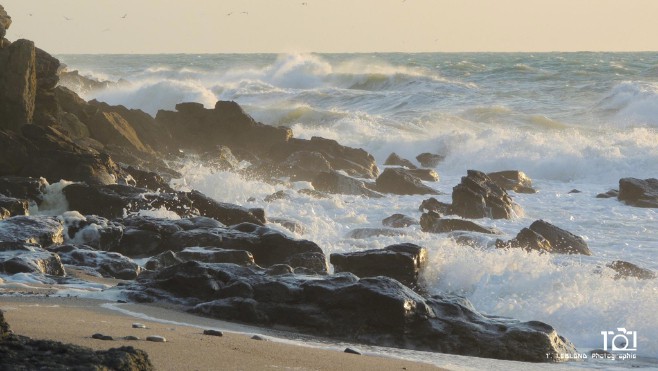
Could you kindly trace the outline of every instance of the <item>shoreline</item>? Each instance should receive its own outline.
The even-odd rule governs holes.
[[[371,354],[357,355],[345,353],[339,350],[310,346],[268,336],[268,328],[257,331],[255,327],[200,317],[156,306],[137,304],[122,304],[118,306],[108,301],[70,297],[18,296],[3,296],[0,305],[11,328],[16,334],[42,339],[54,340],[89,347],[95,350],[107,349],[122,346],[132,346],[147,352],[157,370],[173,370],[247,369],[290,368],[306,370],[324,370],[347,369],[372,370],[439,370],[443,369],[430,364]],[[225,336],[219,337],[203,335],[201,328],[222,330]],[[157,335],[167,338],[167,343],[158,343],[145,341],[146,336]],[[95,332],[114,337],[114,341],[104,341],[90,338]],[[131,327],[134,322],[144,323],[148,329],[135,329]],[[142,340],[134,341],[119,339],[128,335],[137,336]],[[270,341],[259,341],[249,338],[255,333]],[[138,317],[130,315],[127,311],[142,315]],[[251,335],[243,330],[255,330]],[[112,309],[110,305],[121,309]]]

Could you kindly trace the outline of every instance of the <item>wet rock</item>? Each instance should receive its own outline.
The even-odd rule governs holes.
[[[155,342],[165,342],[167,341],[165,337],[156,335],[146,336],[146,341]]]
[[[11,275],[19,273],[32,273],[59,276],[65,276],[65,270],[58,255],[49,252],[34,244],[6,241],[0,238],[0,267],[0,271]]]
[[[231,263],[246,266],[255,265],[254,258],[250,252],[243,250],[234,250],[211,247],[188,247],[175,254],[177,258],[183,261],[188,261],[192,260],[209,263]]]
[[[185,194],[192,202],[192,206],[199,210],[199,215],[214,219],[226,225],[236,224],[245,222],[263,225],[266,221],[263,209],[249,209],[233,204],[219,202],[208,197],[197,191],[193,191]]]
[[[205,335],[213,336],[222,337],[223,335],[222,331],[211,329],[206,329],[208,330],[204,330],[203,333]]]
[[[619,194],[619,191],[614,189],[612,189],[604,193],[597,194],[596,198],[617,198]]]
[[[325,276],[283,275],[267,275],[264,270],[253,267],[242,267],[230,264],[207,264],[188,262],[147,275],[143,274],[127,288],[129,296],[141,300],[169,299],[183,304],[194,312],[218,318],[267,325],[289,326],[301,331],[365,343],[482,357],[539,362],[559,361],[558,354],[575,352],[573,345],[558,335],[551,326],[537,321],[524,322],[478,313],[465,298],[446,296],[423,297],[393,279],[383,276],[359,279],[348,272]],[[239,281],[253,287],[253,298],[237,297],[217,298],[221,288]]]
[[[406,172],[411,175],[416,177],[424,181],[436,182],[439,181],[439,176],[437,172],[435,170],[431,169],[407,169]]]
[[[264,200],[266,202],[273,202],[277,200],[288,200],[290,199],[290,195],[285,191],[281,190],[274,193],[265,197]]]
[[[401,236],[406,234],[405,232],[398,229],[382,228],[357,228],[353,229],[346,234],[346,238],[363,239],[378,236]]]
[[[438,201],[436,198],[432,197],[423,201],[419,207],[419,211],[424,212],[424,211],[431,212],[435,212],[439,214],[444,215],[451,213],[451,205],[449,204]]]
[[[84,216],[75,211],[70,211],[62,214],[60,218],[64,223],[66,240],[72,243],[80,245],[87,245],[95,249],[108,251],[116,248],[122,239],[124,226],[120,224],[98,216],[92,215]]]
[[[163,241],[162,235],[160,233],[149,230],[145,230],[130,228],[125,229],[119,246],[111,251],[113,251],[121,253],[127,256],[134,257],[149,256],[157,253],[163,249],[162,245]],[[151,270],[155,268],[147,268]]]
[[[305,252],[296,254],[290,256],[284,260],[284,264],[288,265],[294,269],[295,273],[303,272],[305,274],[326,274],[328,271],[328,265],[324,253],[316,252]]]
[[[332,197],[327,194],[313,189],[302,189],[297,192],[301,194],[317,199],[326,199]]]
[[[500,187],[508,191],[513,191],[517,193],[537,193],[532,187],[532,181],[524,172],[516,170],[506,170],[508,171],[503,171],[488,173],[487,176]]]
[[[293,153],[284,160],[279,166],[281,175],[290,177],[294,181],[312,181],[320,172],[330,172],[334,170],[328,160],[320,152],[306,151],[299,151]]]
[[[416,169],[417,167],[410,161],[401,157],[395,153],[391,153],[387,158],[384,163],[384,165],[399,166],[405,167],[409,169]]]
[[[367,188],[364,182],[336,172],[321,172],[313,179],[312,184],[315,189],[319,191],[336,194],[357,195],[373,198],[380,198],[384,196]]]
[[[125,336],[124,335],[123,340],[130,341],[139,341],[140,339],[140,338],[136,336],[128,335],[129,336]]]
[[[572,190],[567,193],[570,194],[576,194],[581,193],[583,192],[577,189],[572,189]]]
[[[11,197],[7,197],[1,194],[0,195],[0,208],[7,210],[8,216],[29,215],[29,208],[28,201],[23,199],[19,199]]]
[[[221,145],[218,145],[214,150],[203,153],[202,156],[203,163],[214,168],[221,170],[237,170],[239,166],[240,162],[234,155],[229,147]]]
[[[51,252],[56,253],[64,264],[92,268],[104,277],[109,277],[127,280],[135,279],[143,269],[131,259],[118,253],[96,250],[91,247],[87,246],[60,245],[47,249]]]
[[[305,233],[306,228],[300,222],[287,218],[273,217],[268,218],[268,222],[274,223],[280,225],[290,231],[297,234],[302,235]]]
[[[520,212],[520,207],[514,203],[505,190],[492,181],[487,175],[479,171],[473,170],[468,170],[466,177],[462,177],[461,183],[453,188],[451,212],[465,218],[476,218],[509,219]]]
[[[656,278],[656,273],[648,269],[640,267],[635,264],[629,262],[617,260],[610,263],[605,266],[612,269],[616,272],[615,279],[629,278],[631,277],[639,279],[652,279]]]
[[[394,214],[382,220],[382,224],[387,227],[396,228],[403,228],[414,225],[419,225],[419,221],[411,217],[407,216],[403,214]]]
[[[117,146],[125,148],[130,151],[145,152],[152,152],[141,141],[134,129],[121,115],[115,112],[105,112],[98,110],[86,123],[92,138],[97,140],[107,146]]]
[[[361,277],[365,277],[386,276],[397,280],[410,287],[416,287],[421,270],[425,267],[427,259],[427,252],[425,248],[411,243],[403,243],[389,246],[383,249],[369,250],[361,251],[350,253],[331,254],[330,261],[336,273],[343,272],[349,272]]]
[[[164,179],[162,176],[154,172],[140,170],[132,166],[127,166],[129,167],[123,169],[135,180],[135,186],[137,187],[144,188],[148,190],[157,192],[160,191],[172,193],[175,192]]]
[[[45,187],[49,184],[42,178],[33,178],[13,176],[0,176],[0,194],[10,197],[32,201],[38,204],[41,203]]]
[[[658,208],[658,179],[652,178],[641,180],[643,179],[631,178],[622,178],[619,182],[619,192],[618,199],[631,206],[649,208]]]
[[[437,167],[439,163],[443,161],[445,158],[445,156],[437,154],[429,153],[423,153],[416,156],[416,160],[420,163],[422,167],[429,168],[433,168]]]
[[[530,225],[529,229],[544,237],[550,244],[552,248],[551,252],[555,253],[592,255],[592,254],[586,242],[580,237],[549,223],[542,220],[537,220]]]
[[[176,253],[170,250],[161,253],[155,256],[154,256],[145,263],[144,267],[149,270],[156,270],[172,266],[173,265],[179,264],[183,262],[183,260],[177,257]]]
[[[15,216],[0,222],[0,241],[36,244],[46,247],[56,244],[60,244],[64,242],[62,223],[56,217],[36,216]]]
[[[18,133],[11,131],[3,131],[0,126],[0,174],[19,174],[26,165],[29,160],[28,148],[30,148],[27,140]]]
[[[420,219],[421,230],[430,233],[446,233],[456,231],[465,231],[482,233],[487,234],[499,234],[502,233],[494,228],[489,228],[481,226],[469,220],[457,219],[451,219],[441,218],[440,215],[434,212],[429,212],[422,215]]]
[[[528,250],[534,250],[539,251],[552,252],[553,248],[550,242],[540,234],[528,228],[523,228],[517,235],[515,238],[507,242],[500,240],[496,240],[496,248],[522,248]]]
[[[253,340],[263,341],[267,341],[267,339],[259,335],[254,335],[250,338]]]
[[[114,340],[112,336],[106,335],[104,335],[100,333],[96,333],[91,336],[94,339],[107,341],[111,341]]]
[[[379,192],[403,195],[428,194],[439,194],[439,192],[423,184],[421,180],[408,172],[406,169],[398,168],[387,168],[376,180],[376,185],[375,189]]]

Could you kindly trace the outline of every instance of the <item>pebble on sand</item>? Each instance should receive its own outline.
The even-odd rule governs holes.
[[[205,335],[216,336],[223,336],[223,335],[222,331],[210,329],[206,329],[208,330],[204,330],[203,334]]]
[[[166,338],[162,337],[163,336],[151,335],[153,336],[149,336],[145,339],[148,341],[155,342],[165,342],[167,341]]]
[[[140,340],[140,338],[135,336],[130,335],[128,336],[123,337],[124,340],[135,341]]]
[[[100,340],[114,340],[112,336],[100,334],[101,333],[96,333],[92,335],[92,338]]]
[[[132,326],[132,328],[137,328],[144,329],[147,327],[143,324],[139,323],[133,323]]]
[[[256,340],[262,341],[266,341],[268,340],[263,337],[259,335],[253,335],[251,338],[251,339]]]

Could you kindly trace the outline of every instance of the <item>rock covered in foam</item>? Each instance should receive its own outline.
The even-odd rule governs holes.
[[[99,250],[110,250],[114,249],[119,245],[123,235],[123,225],[98,216],[92,215],[84,216],[76,211],[70,211],[62,214],[60,218],[63,222],[66,229],[65,236],[67,242],[78,245],[87,245]]]
[[[206,264],[195,262],[187,262],[158,271],[141,275],[136,282],[127,287],[130,298],[141,301],[168,299],[189,306],[194,312],[218,318],[259,324],[289,326],[301,331],[367,343],[472,356],[536,362],[560,361],[559,355],[576,351],[572,344],[562,337],[549,325],[535,321],[526,322],[485,315],[476,311],[466,299],[447,296],[422,297],[397,281],[387,277],[358,278],[349,272],[323,276],[311,276],[291,274],[272,275],[256,267],[243,267],[231,264]]]
[[[143,269],[131,259],[115,252],[99,251],[91,247],[87,246],[60,245],[47,249],[60,256],[62,263],[75,266],[92,268],[104,277],[109,277],[128,280],[135,279]]]
[[[0,195],[0,208],[7,210],[8,214],[7,217],[10,216],[25,215],[29,215],[29,208],[28,201],[23,199],[19,199],[11,197],[7,197],[1,194]]]
[[[60,244],[64,242],[64,238],[63,233],[64,229],[62,223],[56,217],[38,216],[15,216],[0,222],[0,241],[36,244],[46,247],[56,244]]]
[[[0,240],[0,267],[0,271],[11,275],[21,273],[26,273],[41,274],[57,276],[65,276],[65,270],[58,255],[47,251],[37,245],[33,244],[18,242],[10,242]]]

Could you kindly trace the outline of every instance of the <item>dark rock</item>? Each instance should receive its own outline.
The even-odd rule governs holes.
[[[0,175],[13,174],[19,174],[26,165],[29,160],[28,148],[31,148],[28,141],[18,133],[11,131],[4,131],[0,130]]]
[[[574,194],[581,193],[583,192],[577,189],[572,189],[572,190],[567,193],[570,194]]]
[[[326,199],[332,197],[327,194],[313,189],[302,189],[297,192],[301,194],[317,199]]]
[[[62,223],[54,217],[38,216],[15,216],[0,222],[0,241],[9,242],[15,242],[33,244],[37,244],[46,247],[56,244],[60,244],[64,242]]]
[[[417,167],[410,161],[401,157],[395,153],[391,153],[385,161],[384,164],[385,165],[400,166],[405,167],[409,169],[416,169]]]
[[[627,278],[631,277],[639,279],[652,279],[656,278],[656,273],[648,269],[640,267],[632,263],[618,260],[606,265],[607,267],[612,269],[616,272],[615,279]]]
[[[57,276],[65,276],[65,270],[58,255],[49,252],[34,244],[15,242],[10,242],[0,238],[0,252],[3,252],[0,256],[0,271],[10,275],[20,273],[28,273],[43,274]]]
[[[454,231],[465,231],[482,233],[487,234],[499,234],[502,233],[494,228],[489,228],[481,226],[469,220],[457,219],[449,219],[441,218],[440,215],[434,212],[429,212],[422,215],[420,219],[421,230],[430,233],[446,233]]]
[[[208,330],[204,330],[203,333],[205,335],[221,337],[223,336],[223,332],[218,330],[210,329],[206,329]]]
[[[382,225],[393,228],[403,228],[414,225],[419,225],[419,221],[411,217],[401,214],[394,214],[382,220]]]
[[[351,230],[346,234],[346,238],[363,239],[378,236],[401,236],[406,234],[405,232],[398,229],[382,228],[356,228]]]
[[[157,232],[149,230],[145,230],[130,228],[126,228],[124,232],[123,236],[118,247],[112,250],[128,256],[133,257],[149,256],[162,250],[161,246],[163,238],[161,234]],[[156,268],[147,268],[151,270]]]
[[[387,168],[376,180],[376,190],[383,193],[389,193],[403,195],[428,194],[439,194],[439,192],[423,184],[420,179],[410,174],[406,169],[398,168]]]
[[[436,182],[439,181],[439,176],[437,172],[435,170],[431,169],[415,169],[411,170],[406,168],[406,172],[411,175],[416,177],[424,181]]]
[[[108,251],[116,248],[122,239],[124,226],[118,223],[110,221],[104,218],[93,215],[84,216],[77,212],[74,211],[70,212],[66,212],[60,217],[63,219],[66,231],[65,232],[66,239],[77,244],[87,245],[95,249]]]
[[[346,349],[345,347],[344,353],[359,355],[363,354],[359,351],[349,347],[347,347]]]
[[[487,217],[495,219],[511,219],[520,207],[513,202],[505,190],[496,184],[485,174],[479,171],[473,170],[468,170],[468,175],[460,180],[462,182],[453,188],[451,211],[455,214],[467,218],[482,218]]]
[[[493,172],[486,175],[499,186],[505,190],[510,191],[510,190],[519,193],[527,193],[531,194],[537,192],[532,187],[532,181],[524,172],[515,170],[506,170],[508,171]]]
[[[140,340],[140,338],[136,336],[130,335],[126,336],[125,337],[124,335],[123,340],[132,341],[136,341]]]
[[[424,212],[424,211],[431,212],[435,212],[442,215],[449,214],[451,211],[451,205],[449,204],[438,201],[436,198],[432,197],[423,201],[419,207],[419,211]]]
[[[142,274],[136,282],[126,287],[129,296],[141,300],[160,300],[166,298],[183,304],[194,312],[227,320],[235,320],[264,325],[289,326],[301,331],[365,343],[482,357],[538,362],[560,361],[559,354],[572,353],[576,351],[572,344],[558,335],[552,327],[537,321],[524,322],[478,313],[465,298],[436,295],[426,299],[389,277],[376,277],[359,279],[348,272],[325,276],[283,275],[267,275],[264,270],[253,267],[242,267],[230,264],[207,264],[189,262],[161,270],[150,275]],[[222,288],[239,281],[253,287],[253,298],[237,297],[217,298]],[[172,299],[171,294],[179,296]]]
[[[197,191],[193,191],[186,194],[192,202],[192,206],[198,209],[200,215],[214,219],[226,225],[236,224],[245,222],[263,225],[266,221],[263,210],[255,209],[249,210],[243,207],[237,205],[219,202],[212,199]]]
[[[330,172],[334,170],[328,160],[320,152],[302,151],[291,153],[279,166],[281,175],[290,177],[294,181],[312,181],[320,172]]]
[[[5,129],[16,131],[24,124],[32,123],[35,107],[35,102],[37,90],[35,50],[33,41],[21,39],[14,42],[7,47],[0,50],[0,118],[0,129]]]
[[[146,262],[144,267],[149,270],[156,270],[172,266],[178,264],[183,263],[183,260],[177,257],[176,253],[170,250],[168,250],[155,256],[154,256]]]
[[[29,215],[29,208],[28,201],[23,199],[19,199],[11,197],[6,197],[0,193],[0,207],[8,211],[8,216]]]
[[[128,167],[123,169],[135,180],[137,187],[144,188],[156,192],[160,191],[172,193],[175,192],[164,179],[162,176],[154,172],[147,171],[138,169],[129,165]]]
[[[112,336],[100,334],[101,333],[96,333],[91,336],[94,339],[107,341],[111,341],[114,340]]]
[[[60,86],[65,87],[81,94],[86,94],[98,90],[102,90],[114,85],[115,83],[108,81],[102,81],[86,76],[82,75],[76,70],[62,70],[60,73]]]
[[[135,279],[143,269],[131,259],[115,252],[99,251],[87,246],[62,245],[49,248],[48,250],[59,255],[62,263],[76,266],[92,268],[104,277],[110,277],[127,280]]]
[[[619,194],[619,191],[614,189],[611,189],[605,193],[601,193],[596,196],[596,198],[617,198]]]
[[[294,268],[296,273],[300,269],[304,269],[305,273],[324,274],[328,273],[328,265],[324,253],[318,252],[305,252],[296,254],[290,256],[284,260],[284,264]]]
[[[445,158],[445,156],[437,154],[429,153],[422,153],[417,156],[416,159],[421,165],[422,167],[429,168],[433,168],[437,167],[439,163],[443,161]]]
[[[274,223],[280,225],[290,231],[297,234],[302,235],[305,233],[305,227],[300,222],[287,218],[273,217],[268,218],[268,222]]]
[[[192,260],[209,263],[231,263],[246,266],[255,265],[254,258],[250,252],[243,250],[234,250],[211,247],[188,247],[175,254],[177,258],[184,261],[188,261]]]
[[[285,264],[276,264],[266,268],[264,272],[266,275],[271,276],[285,275],[292,274],[294,273],[294,269],[289,265]],[[264,293],[269,295],[269,292]]]
[[[427,252],[425,248],[411,243],[403,243],[389,246],[383,249],[370,250],[347,253],[336,253],[330,255],[330,261],[336,273],[343,272],[349,272],[361,277],[365,277],[386,276],[397,280],[410,287],[414,287],[418,286],[418,279],[421,271],[426,264],[427,258]]]
[[[144,152],[148,153],[152,151],[143,144],[131,124],[124,119],[121,115],[115,112],[104,112],[100,110],[88,120],[87,124],[91,137],[97,140],[107,146],[116,145],[127,149],[130,151]]]
[[[618,199],[631,206],[649,208],[658,208],[658,179],[653,178],[645,179],[645,180],[634,178],[622,178],[619,182],[619,192]]]
[[[33,201],[38,204],[41,203],[45,188],[48,184],[44,179],[38,178],[31,178],[12,176],[0,176],[0,194],[10,197]]]
[[[535,232],[545,238],[549,242],[552,247],[552,252],[566,254],[576,254],[591,255],[591,252],[586,242],[580,237],[542,220],[537,220],[530,225],[529,229]]]
[[[357,195],[373,198],[380,198],[384,196],[367,188],[364,182],[336,172],[321,172],[313,179],[312,184],[315,189],[324,192],[336,194]]]
[[[253,335],[251,338],[251,339],[261,341],[265,341],[267,340],[263,337],[259,335]]]
[[[496,240],[496,248],[522,248],[528,250],[534,250],[539,251],[552,252],[553,248],[550,242],[540,234],[528,228],[523,228],[517,235],[515,238],[507,242],[503,242],[502,240]]]

